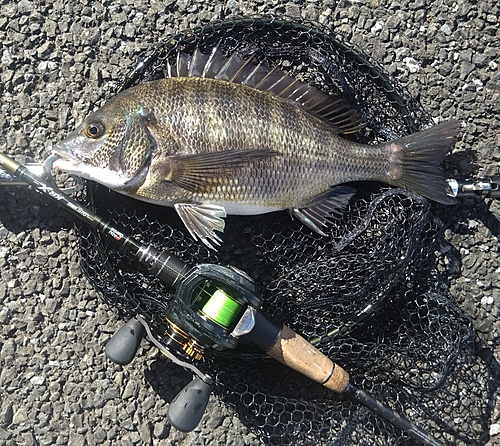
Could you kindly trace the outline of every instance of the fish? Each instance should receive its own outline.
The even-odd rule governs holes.
[[[359,132],[367,123],[342,97],[326,93],[252,57],[242,58],[236,52],[227,57],[217,45],[206,54],[197,48],[191,55],[180,51],[175,62],[167,62],[164,78],[145,82],[124,90],[88,116],[76,129],[51,150],[57,159],[52,167],[89,180],[93,180],[115,191],[158,205],[173,207],[193,238],[216,250],[221,243],[227,215],[253,215],[285,210],[315,232],[325,236],[325,230],[335,216],[342,215],[356,191],[348,182],[374,181],[408,189],[439,203],[451,205],[455,200],[439,166],[456,142],[461,123],[456,120],[442,123],[408,136],[378,144],[362,144],[346,138],[347,134]]]

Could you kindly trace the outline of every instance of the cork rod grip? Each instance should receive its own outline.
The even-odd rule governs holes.
[[[278,339],[267,353],[274,358],[284,364],[302,374],[323,385],[329,389],[340,393],[345,392],[349,384],[349,376],[347,372],[337,365],[307,341],[288,327],[284,325]]]

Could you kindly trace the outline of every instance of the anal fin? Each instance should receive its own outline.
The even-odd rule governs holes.
[[[217,249],[214,245],[220,245],[222,240],[214,231],[223,232],[225,227],[225,222],[226,212],[224,208],[220,206],[211,204],[202,204],[178,203],[173,206],[186,227],[193,238],[202,242],[210,249],[217,251]]]
[[[330,191],[314,200],[309,206],[299,209],[295,208],[290,210],[291,214],[312,230],[323,236],[327,235],[323,230],[327,225],[332,216],[341,216],[347,206],[349,201],[356,192],[356,189],[345,186],[336,186]]]

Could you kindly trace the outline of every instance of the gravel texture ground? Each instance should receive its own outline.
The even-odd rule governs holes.
[[[500,9],[496,1],[436,0],[371,0],[245,1],[170,0],[158,1],[23,0],[3,3],[0,12],[0,94],[0,149],[22,161],[40,161],[48,155],[50,147],[68,133],[84,116],[107,97],[140,52],[159,40],[164,34],[233,14],[275,13],[311,19],[327,25],[354,42],[383,65],[437,119],[459,118],[467,124],[455,155],[456,175],[463,178],[472,173],[497,174],[500,160],[500,29]],[[173,395],[156,393],[154,388],[175,388],[184,377],[165,371],[156,350],[144,343],[139,356],[131,366],[123,368],[106,361],[103,345],[121,324],[113,311],[101,303],[85,278],[78,263],[77,242],[71,217],[24,188],[3,187],[0,191],[0,444],[12,446],[61,444],[82,445],[256,445],[261,444],[224,405],[213,399],[200,427],[188,435],[171,429],[165,422],[167,402]],[[461,254],[461,271],[451,290],[474,320],[479,334],[499,355],[500,301],[498,246],[500,234],[500,202],[478,199],[461,200],[457,207],[436,210],[447,226],[446,236]],[[500,407],[497,403],[492,422],[490,445],[500,445]]]

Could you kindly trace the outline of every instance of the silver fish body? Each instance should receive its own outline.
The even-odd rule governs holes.
[[[455,201],[448,195],[447,184],[436,167],[455,142],[459,122],[449,122],[392,142],[376,145],[364,145],[350,141],[339,135],[338,128],[307,108],[301,101],[250,86],[215,78],[191,77],[170,77],[132,87],[118,95],[84,120],[82,124],[52,151],[62,157],[55,163],[55,167],[101,183],[115,190],[152,203],[175,207],[193,236],[200,239],[211,247],[221,241],[215,231],[223,231],[225,213],[241,215],[259,214],[287,208],[303,222],[321,234],[330,213],[341,210],[353,194],[353,189],[338,185],[354,181],[377,181],[409,188],[439,202],[450,204]]]

